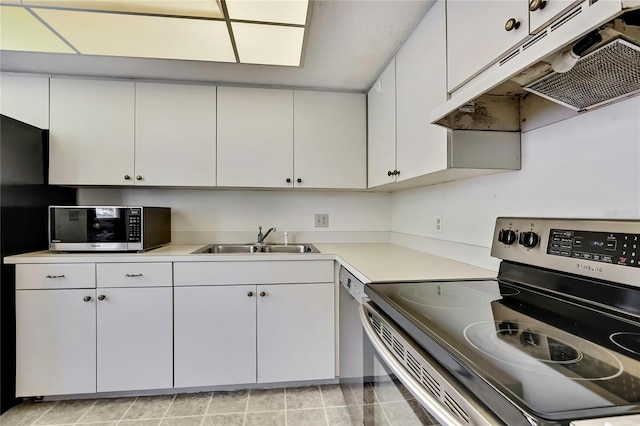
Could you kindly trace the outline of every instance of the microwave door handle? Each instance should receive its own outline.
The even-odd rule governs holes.
[[[360,305],[360,316],[363,327],[368,337],[376,351],[383,360],[385,365],[389,367],[400,381],[418,401],[422,405],[442,424],[450,426],[469,426],[462,423],[447,410],[442,404],[423,388],[421,384],[410,375],[381,340],[368,319],[367,310],[373,310],[366,304]]]

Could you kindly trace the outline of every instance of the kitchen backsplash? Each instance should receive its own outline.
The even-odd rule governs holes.
[[[269,241],[283,242],[283,231],[288,233],[290,242],[332,243],[347,242],[389,242],[391,218],[391,196],[387,193],[346,192],[332,191],[283,191],[152,189],[135,188],[131,189],[105,189],[83,188],[78,190],[79,204],[151,205],[172,207],[172,239],[173,243],[194,244],[220,242],[247,242],[256,240],[259,225],[263,226],[263,231],[275,226],[278,231],[269,236]],[[328,228],[315,228],[315,214],[329,214],[329,224]]]

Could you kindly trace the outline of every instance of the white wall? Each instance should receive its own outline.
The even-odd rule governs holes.
[[[495,269],[498,262],[489,256],[496,216],[585,217],[610,218],[640,218],[640,96],[625,101],[522,134],[522,170],[392,193],[391,199],[392,231],[391,240],[396,243]],[[443,215],[443,233],[435,232],[435,215]]]
[[[172,242],[180,243],[246,242],[255,240],[258,226],[262,225],[264,230],[276,226],[278,231],[267,239],[270,241],[282,241],[282,232],[288,231],[291,242],[389,242],[391,215],[390,194],[378,193],[323,191],[278,191],[155,189],[97,189],[85,188],[79,190],[79,204],[102,204],[167,206],[172,208]],[[314,217],[315,213],[329,213],[329,228],[314,228]]]

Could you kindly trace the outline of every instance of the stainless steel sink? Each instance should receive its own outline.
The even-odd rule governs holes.
[[[319,253],[316,247],[311,244],[291,244],[285,245],[268,243],[270,244],[211,244],[204,246],[197,250],[192,252],[191,254],[228,254],[251,253]]]

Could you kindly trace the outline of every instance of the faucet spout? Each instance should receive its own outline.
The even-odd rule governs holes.
[[[268,230],[264,235],[262,232],[262,226],[259,226],[258,240],[258,244],[262,244],[268,235],[272,232],[276,232],[276,227],[273,227]]]

